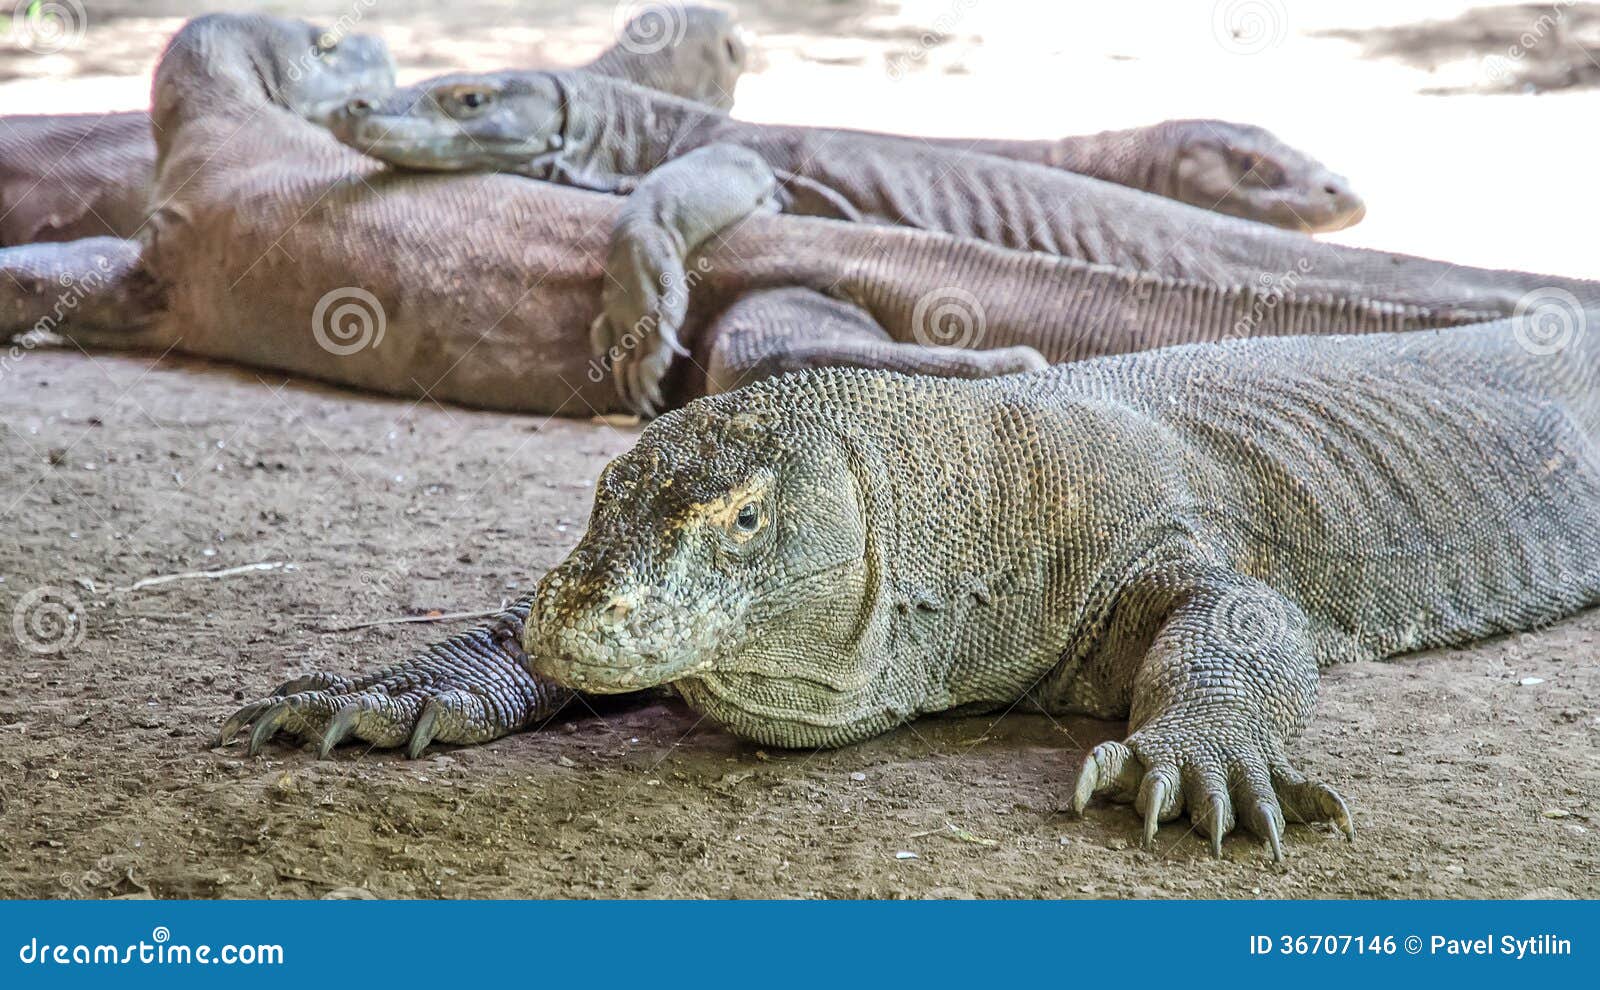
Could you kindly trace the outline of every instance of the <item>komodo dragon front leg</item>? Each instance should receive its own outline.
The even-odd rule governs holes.
[[[628,406],[651,416],[665,408],[660,385],[674,356],[691,356],[680,337],[695,282],[688,268],[689,258],[709,240],[747,216],[810,197],[809,189],[788,186],[754,151],[735,145],[716,144],[695,150],[654,170],[635,186],[614,222],[602,296],[602,311],[591,326],[591,351],[610,360],[620,394]],[[807,290],[775,290],[735,305],[736,313],[710,330],[715,371],[708,371],[713,389],[727,389],[771,374],[829,366],[870,368],[968,378],[1040,369],[1048,363],[1033,347],[1017,346],[978,351],[895,341],[861,309]],[[828,205],[807,199],[807,212],[830,213]]]
[[[1129,732],[1124,742],[1103,742],[1087,756],[1073,786],[1072,807],[1080,815],[1093,798],[1104,797],[1133,804],[1143,817],[1145,846],[1153,843],[1159,825],[1185,812],[1209,834],[1214,854],[1220,855],[1222,839],[1239,823],[1269,843],[1274,860],[1281,860],[1284,819],[1305,823],[1333,821],[1350,840],[1356,832],[1344,800],[1329,785],[1309,780],[1286,759],[1285,744],[1300,733],[1313,711],[1320,676],[1301,609],[1265,584],[1227,570],[1189,565],[1155,568],[1141,576],[1120,598],[1105,644],[1083,673],[1085,689],[1091,696],[1128,698]]]
[[[602,295],[602,310],[590,328],[591,352],[609,358],[619,393],[629,406],[650,416],[665,406],[659,385],[674,355],[689,356],[678,335],[688,311],[691,286],[685,268],[686,259],[712,236],[754,212],[775,209],[776,184],[770,170],[757,155],[736,147],[718,146],[693,153],[650,174],[634,188],[613,224]]]
[[[416,759],[430,743],[480,744],[542,725],[570,710],[581,694],[534,673],[521,644],[533,599],[531,593],[518,598],[486,622],[470,630],[433,643],[408,660],[362,677],[346,677],[322,671],[299,676],[278,687],[270,696],[243,706],[223,723],[213,744],[225,747],[242,730],[249,729],[247,752],[253,756],[281,732],[316,743],[319,757],[326,758],[336,746],[353,738],[383,748],[405,747],[407,755]],[[583,701],[584,710],[616,708],[615,698]],[[647,691],[623,703],[648,697]]]

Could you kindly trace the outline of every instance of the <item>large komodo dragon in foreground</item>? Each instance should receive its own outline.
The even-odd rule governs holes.
[[[1100,359],[981,382],[838,370],[787,376],[700,401],[660,419],[600,475],[588,530],[570,556],[498,622],[440,644],[418,659],[360,680],[310,674],[225,723],[223,741],[252,721],[251,752],[282,728],[330,746],[351,734],[384,745],[482,741],[539,723],[578,691],[613,694],[670,684],[687,703],[738,734],[768,746],[847,745],[926,713],[1028,708],[1130,720],[1126,742],[1096,746],[1072,786],[1076,809],[1098,794],[1135,802],[1150,842],[1159,824],[1185,811],[1219,846],[1237,820],[1281,854],[1283,821],[1332,821],[1353,838],[1354,826],[1341,796],[1297,770],[1285,749],[1313,712],[1321,666],[1388,656],[1545,624],[1600,600],[1600,334],[1576,334],[1554,353],[1529,351],[1508,320],[1440,332],[1230,341]]]
[[[149,216],[156,168],[156,145],[148,112],[24,116],[0,117],[0,246],[105,236],[131,238]],[[747,60],[747,46],[734,16],[718,8],[689,6],[677,11],[680,30],[667,39],[645,38],[646,44],[632,42],[651,28],[646,12],[623,27],[622,39],[581,70],[614,77],[725,109],[731,106],[734,88]],[[312,121],[321,121],[355,93],[381,93],[393,86],[393,72],[387,58],[370,59],[374,41],[367,39],[340,51],[347,27],[341,22],[328,31],[307,24],[297,59],[286,66],[263,64],[265,81],[276,103]]]
[[[582,415],[620,408],[615,386],[585,347],[585,328],[602,308],[602,266],[614,224],[648,245],[673,243],[672,219],[629,213],[649,200],[608,196],[510,176],[396,174],[271,100],[263,68],[293,64],[310,26],[260,17],[216,15],[194,20],[175,36],[156,71],[154,102],[161,156],[155,201],[164,203],[136,242],[102,238],[0,250],[0,334],[52,329],[88,346],[177,350],[379,391],[509,410]],[[786,216],[753,216],[700,252],[687,327],[696,358],[664,379],[670,349],[644,342],[621,369],[626,393],[661,407],[781,371],[835,364],[973,377],[1037,367],[1043,363],[1234,335],[1375,331],[1458,324],[1506,310],[1527,290],[1554,283],[1588,294],[1592,285],[1341,248],[1319,256],[1340,278],[1264,288],[1262,271],[1295,271],[1297,253],[1320,246],[1308,238],[1037,166],[975,156],[995,171],[997,196],[1045,209],[1029,182],[1067,178],[1090,187],[1069,212],[1065,234],[1092,245],[1096,263],[1011,250],[921,230]],[[1138,269],[1150,231],[1235,254],[1213,265],[1196,246],[1169,244],[1168,266],[1198,268],[1194,276]],[[939,336],[949,299],[979,304],[956,341]],[[989,214],[951,200],[952,220]],[[1245,264],[1247,243],[1260,247],[1267,269]],[[981,344],[982,351],[929,346],[954,342]]]
[[[672,352],[686,353],[677,333],[687,315],[686,294],[661,289],[684,284],[688,256],[776,198],[788,212],[897,224],[979,239],[995,245],[1226,288],[1288,281],[1302,300],[1372,298],[1431,308],[1457,306],[1482,318],[1511,314],[1520,298],[1536,288],[1558,287],[1585,303],[1600,303],[1600,285],[1463,268],[1426,260],[1315,242],[1301,235],[1221,216],[1073,173],[888,135],[752,123],[613,80],[566,73],[519,72],[446,77],[373,100],[359,99],[329,124],[337,136],[356,149],[404,166],[462,170],[503,169],[589,189],[631,192],[608,253],[605,316],[595,327],[595,350],[613,357],[626,406],[648,413],[661,406],[655,394]],[[954,282],[974,291],[990,286]]]

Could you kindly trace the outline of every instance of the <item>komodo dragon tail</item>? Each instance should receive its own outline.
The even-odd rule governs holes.
[[[0,249],[0,339],[15,341],[30,335],[55,334],[85,345],[115,348],[146,347],[145,331],[153,314],[152,282],[142,265],[139,243],[109,236],[57,243],[38,243]]]

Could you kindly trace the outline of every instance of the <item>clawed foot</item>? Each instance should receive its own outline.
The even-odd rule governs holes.
[[[316,743],[319,758],[324,758],[340,743],[353,738],[383,749],[405,746],[408,757],[417,758],[430,743],[479,744],[516,732],[556,713],[572,696],[572,692],[529,674],[520,645],[522,614],[510,611],[497,615],[489,624],[429,646],[412,660],[364,678],[350,679],[327,673],[308,674],[281,685],[269,697],[244,706],[223,722],[213,746],[226,746],[243,730],[248,729],[248,754],[254,756],[280,732]]]
[[[602,294],[602,311],[590,327],[591,352],[609,361],[619,397],[627,409],[650,418],[665,409],[661,385],[675,358],[690,355],[679,339],[679,330],[687,316],[689,285],[679,254],[682,247],[659,228],[649,227],[630,236],[618,235],[607,264],[608,276]]]
[[[609,360],[619,398],[626,408],[647,418],[656,416],[666,408],[662,390],[662,383],[675,358],[688,356],[677,335],[676,327],[656,314],[619,327],[614,317],[603,312],[590,327],[592,352],[604,356]]]
[[[1259,743],[1217,739],[1195,741],[1189,733],[1183,741],[1171,730],[1147,729],[1133,733],[1125,743],[1102,742],[1087,756],[1076,780],[1072,802],[1074,811],[1081,815],[1092,797],[1105,797],[1132,804],[1144,818],[1144,846],[1152,847],[1159,825],[1186,811],[1195,825],[1209,833],[1213,855],[1220,857],[1223,837],[1239,823],[1269,844],[1274,861],[1282,861],[1285,820],[1307,823],[1331,820],[1351,842],[1356,832],[1346,804],[1333,787],[1310,780],[1293,768],[1275,747]]]

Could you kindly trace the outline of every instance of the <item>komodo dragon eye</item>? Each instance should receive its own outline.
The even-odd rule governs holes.
[[[466,108],[475,110],[488,105],[492,102],[493,98],[491,93],[481,90],[470,90],[459,94],[458,99],[459,103]]]
[[[339,38],[331,33],[323,33],[317,37],[315,44],[315,48],[318,55],[325,55],[333,53],[338,47],[339,43]]]
[[[760,528],[761,519],[759,508],[756,503],[750,502],[741,507],[735,517],[734,524],[737,531],[744,534],[752,534]]]
[[[1282,167],[1272,159],[1252,153],[1242,153],[1237,157],[1236,162],[1241,174],[1240,179],[1241,183],[1268,188],[1278,188],[1285,184],[1286,176]]]

